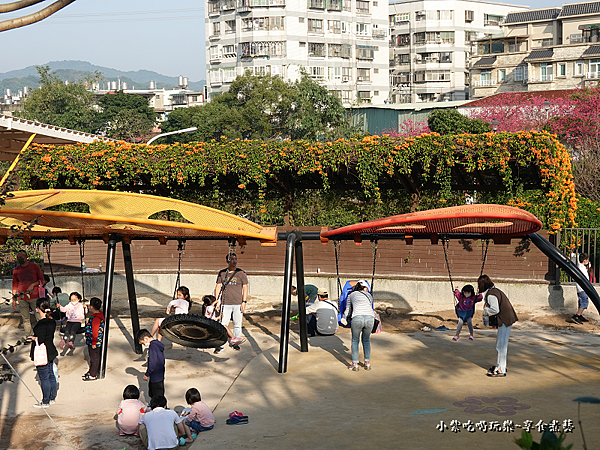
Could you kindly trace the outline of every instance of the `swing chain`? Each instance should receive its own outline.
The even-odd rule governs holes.
[[[85,302],[85,294],[84,275],[84,264],[83,259],[85,254],[85,250],[84,248],[85,244],[85,240],[81,239],[78,240],[79,246],[80,259],[81,281],[82,293],[82,297]]]
[[[485,239],[485,250],[484,252],[484,247],[482,244],[482,264],[481,269],[480,276],[484,274],[483,273],[487,257],[487,255],[490,239],[488,238],[489,239]],[[482,242],[483,244],[483,240],[482,238]]]
[[[336,265],[337,287],[338,295],[338,299],[341,297],[342,289],[340,278],[339,269],[339,259],[341,252],[341,242],[337,240],[334,240],[335,261]]]
[[[447,253],[449,246],[449,239],[446,237],[442,237],[441,240],[444,251],[445,260],[449,278],[453,295],[454,301],[456,304],[456,297],[454,296],[454,292],[455,288],[454,287],[450,269],[449,264]]]
[[[176,298],[178,288],[179,290],[180,284],[180,278],[181,264],[183,257],[185,253],[185,247],[186,241],[182,239],[178,239],[178,248],[177,246],[178,253],[178,264],[177,275],[173,297],[173,300],[177,299]]]
[[[373,295],[373,287],[375,274],[376,266],[376,262],[378,247],[378,240],[379,239],[375,238],[371,240],[372,249],[373,261],[372,275],[371,286],[371,295]]]
[[[48,259],[48,263],[50,268],[53,286],[54,287],[56,286],[55,281],[55,279],[53,271],[53,267],[51,262],[50,253],[50,248],[52,244],[51,241],[44,240],[43,245],[46,249],[46,251]]]

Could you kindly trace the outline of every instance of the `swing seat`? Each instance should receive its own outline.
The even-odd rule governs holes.
[[[361,281],[367,284],[370,292],[371,292],[371,287],[367,280],[363,280],[356,279],[354,280],[348,280],[343,287],[342,292],[339,299],[339,303],[338,324],[345,328],[350,328],[350,322],[346,325],[341,324],[341,319],[347,305],[347,300],[349,295],[352,291],[357,282]]]
[[[228,336],[225,327],[220,323],[216,321],[205,317],[192,314],[175,314],[165,318],[160,327],[160,333],[171,341],[187,347],[196,348],[217,348],[227,343]]]

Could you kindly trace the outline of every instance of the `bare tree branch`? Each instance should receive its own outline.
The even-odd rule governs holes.
[[[76,0],[57,0],[56,2],[45,8],[35,13],[25,16],[0,22],[0,32],[17,28],[32,24],[40,21],[48,17],[63,8],[74,2]],[[29,3],[34,4],[30,1],[24,0],[23,3]]]
[[[46,0],[21,0],[15,2],[4,4],[0,4],[0,13],[10,12],[22,9],[36,4]]]

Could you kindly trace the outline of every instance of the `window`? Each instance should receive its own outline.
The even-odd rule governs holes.
[[[566,64],[564,63],[559,63],[558,66],[558,73],[557,75],[561,77],[565,77],[566,75]]]
[[[397,45],[398,47],[402,47],[409,46],[410,44],[410,35],[408,34],[397,35]]]
[[[465,42],[470,42],[474,41],[478,39],[478,32],[476,31],[465,31]]]
[[[588,43],[596,43],[600,41],[600,28],[596,25],[587,25],[591,28],[582,31],[582,38],[583,42]]]
[[[445,43],[454,43],[454,31],[445,31],[439,32],[426,32],[414,33],[415,45],[422,45],[430,43],[438,43],[436,44]]]
[[[589,73],[587,74],[587,78],[599,78],[600,68],[600,59],[591,59],[589,63]]]
[[[235,50],[235,46],[233,45],[224,45],[223,48],[223,56],[226,57],[235,57],[236,55]]]
[[[325,55],[325,44],[323,43],[309,43],[308,46],[309,57],[324,57]]]
[[[505,17],[500,15],[498,15],[484,14],[484,26],[497,26],[501,25],[504,21]]]
[[[548,39],[544,39],[534,40],[532,43],[532,47],[535,48],[544,48],[549,47],[553,45],[553,39],[551,38],[546,38]]]
[[[356,35],[361,36],[369,36],[370,34],[370,24],[362,23],[356,23]]]
[[[540,77],[541,75],[540,81],[552,81],[553,79],[553,65],[549,63],[543,63],[541,64],[540,65]]]
[[[323,34],[323,20],[321,19],[308,19],[308,32],[311,33]]]
[[[330,91],[329,91],[332,96],[341,100],[342,98],[342,91],[340,90],[332,90]]]
[[[299,17],[299,23],[305,23],[305,18],[303,17]]]
[[[221,55],[219,51],[219,47],[217,46],[210,46],[210,59],[212,60],[216,60],[221,59]]]
[[[240,44],[240,52],[242,58],[253,57],[281,57],[285,56],[286,44],[285,42],[277,41],[259,41],[257,42],[244,42]]]
[[[410,54],[399,54],[401,55],[396,55],[396,64],[409,64],[410,62]]]
[[[349,81],[352,75],[352,68],[350,67],[342,67],[342,81]]]
[[[374,59],[374,55],[375,47],[371,46],[357,45],[356,48],[356,59],[363,59],[370,60]]]
[[[426,11],[418,11],[415,13],[415,17],[416,21],[422,21],[426,19]]]
[[[328,20],[327,25],[328,23],[328,25],[327,29],[329,33],[337,34],[341,34],[341,21],[337,20]]]
[[[337,57],[342,58],[343,46],[342,44],[328,44],[328,57]]]
[[[442,63],[451,63],[452,61],[452,52],[440,52],[439,55],[439,62]]]
[[[451,10],[441,10],[437,12],[438,14],[438,20],[444,20],[449,21],[453,20],[453,11]]]
[[[526,64],[515,68],[513,73],[514,79],[514,81],[525,81],[525,83],[528,79],[528,72]]]
[[[359,102],[368,103],[372,102],[371,101],[371,95],[370,91],[358,91],[357,96]]]
[[[230,68],[224,68],[223,71],[223,82],[228,83],[232,82],[236,77],[236,70],[235,66]]]
[[[308,0],[308,8],[319,9],[324,9],[325,0]]]
[[[378,74],[379,73],[379,69],[378,68],[374,68],[373,71],[374,74]]]
[[[284,30],[284,17],[280,16],[275,17],[260,17],[248,18],[242,19],[242,31],[267,31]]]
[[[371,81],[370,74],[370,69],[366,68],[360,68],[358,69],[357,70],[357,81],[360,82],[369,82]]]
[[[498,82],[501,83],[505,81],[506,79],[506,69],[501,69],[499,70],[498,71]]]
[[[346,90],[342,91],[342,101],[346,103],[349,103],[351,100],[351,95],[352,91],[351,91]]]
[[[450,81],[450,71],[427,71],[425,77],[427,82],[428,81]]]
[[[583,38],[582,34],[571,34],[570,37],[570,43],[572,44],[579,43],[583,43]]]
[[[491,74],[491,70],[484,70],[486,71],[481,71],[480,76],[480,85],[483,86],[491,86],[492,84]]]
[[[350,44],[343,44],[342,53],[342,58],[349,59],[352,57],[351,52],[351,50],[352,48]]]
[[[341,67],[329,67],[328,70],[328,76],[329,80],[340,80],[342,75],[341,74]]]
[[[342,21],[341,24],[341,30],[342,34],[350,34],[351,32],[351,23],[349,22]]]
[[[392,17],[394,17],[394,24],[398,24],[398,23],[410,21],[410,13],[401,13],[396,15]]]
[[[231,20],[229,21],[225,21],[225,32],[226,34],[235,33],[236,29],[236,22],[235,20]]]
[[[343,0],[343,11],[345,11],[350,12],[352,9],[352,0]]]
[[[360,14],[369,14],[369,2],[367,1],[360,0],[356,0],[356,12]]]
[[[583,76],[584,69],[584,65],[582,62],[579,62],[575,63],[575,72],[574,70],[575,76]]]
[[[375,96],[379,96],[379,91],[375,90],[377,91],[373,91],[373,95]]]
[[[312,66],[310,67],[309,68],[309,76],[312,78],[324,78],[325,76],[325,68],[323,67],[318,67]]]
[[[213,25],[213,31],[212,36],[216,36],[220,35],[220,22],[214,22]]]
[[[465,13],[465,22],[473,22],[474,20],[474,11],[470,10],[466,10]]]
[[[327,9],[330,11],[341,11],[342,9],[342,0],[329,0],[327,4]]]
[[[520,52],[521,50],[521,43],[517,43],[515,46],[515,43],[509,43],[509,53]]]

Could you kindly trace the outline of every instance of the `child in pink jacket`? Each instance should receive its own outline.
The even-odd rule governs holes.
[[[77,333],[80,329],[83,322],[85,320],[86,308],[81,301],[83,296],[77,292],[72,292],[70,295],[70,303],[65,306],[60,306],[60,311],[66,314],[67,321],[64,335],[59,344],[60,349],[63,350],[66,342],[67,348],[74,349],[74,340]]]

